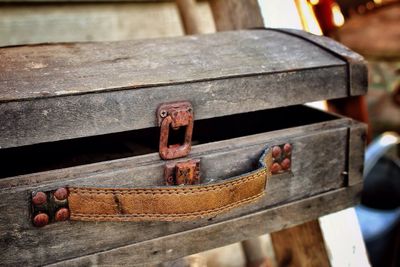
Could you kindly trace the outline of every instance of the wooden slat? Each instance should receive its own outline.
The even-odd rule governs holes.
[[[196,34],[200,34],[204,32],[203,31],[201,25],[201,17],[199,11],[197,7],[196,0],[176,0],[176,2],[180,15],[183,27],[186,35]]]
[[[347,62],[349,67],[347,77],[349,85],[348,87],[349,91],[349,96],[357,96],[366,94],[368,85],[368,73],[367,66],[366,62],[362,56],[358,54],[341,44],[337,42],[332,42],[332,39],[324,36],[319,36],[309,33],[292,29],[281,29],[277,31],[289,33],[304,39],[325,49],[336,55],[341,58]]]
[[[365,124],[359,123],[350,129],[349,138],[349,172],[348,170],[349,176],[349,182],[348,180],[349,185],[360,183],[363,181],[364,157],[365,148],[366,144],[367,128]]]
[[[114,1],[110,2],[104,1],[100,3],[96,1],[74,1],[61,4],[62,1],[48,2],[37,4],[33,1],[29,3],[11,4],[0,4],[0,46],[46,43],[77,42],[113,41],[180,36],[183,35],[183,30],[175,2],[147,3],[123,1],[119,2]],[[202,26],[208,30],[210,24],[204,23],[212,16],[205,2],[198,6],[201,12],[206,11]]]
[[[59,262],[50,266],[71,266],[90,265],[94,264],[101,265],[110,265],[114,264],[129,265],[137,265],[150,264],[172,259],[233,243],[270,232],[280,230],[284,227],[288,227],[302,223],[312,218],[316,218],[357,204],[359,200],[354,196],[361,191],[361,184],[344,189],[340,189],[325,193],[312,197],[282,205],[238,218],[210,225],[206,227],[191,230],[118,248],[108,251],[101,252],[82,257]]]
[[[2,263],[7,264],[24,264],[37,265],[48,264],[54,261],[87,255],[147,240],[155,239],[153,245],[158,246],[156,240],[164,236],[221,222],[269,208],[273,206],[344,187],[342,174],[346,167],[346,143],[348,131],[343,119],[290,129],[195,146],[190,157],[201,158],[204,182],[214,179],[220,179],[249,170],[263,148],[267,145],[289,142],[293,144],[292,167],[293,174],[284,174],[275,176],[269,181],[266,197],[253,205],[237,209],[225,214],[192,222],[176,223],[159,222],[147,223],[101,223],[67,222],[51,224],[42,229],[34,228],[29,220],[29,193],[33,190],[48,190],[67,185],[125,186],[141,186],[158,185],[162,183],[163,164],[154,154],[122,160],[16,177],[1,180],[0,205],[3,214],[0,218],[0,244],[2,249]],[[57,249],[52,249],[59,246],[59,240],[70,245]],[[128,254],[146,259],[145,255],[138,252]],[[260,228],[259,222],[250,221],[254,228]],[[181,257],[189,251],[179,249]],[[204,243],[199,241],[191,249]],[[315,218],[310,212],[308,219]],[[238,236],[238,240],[246,238]],[[204,251],[208,245],[204,244]],[[324,212],[329,211],[325,207]]]
[[[260,8],[257,0],[209,0],[210,5],[213,15],[217,31],[239,30],[246,29],[262,27],[264,26],[263,18],[261,14]]]
[[[279,266],[292,267],[330,267],[328,255],[324,244],[324,240],[318,220],[314,220],[309,222],[279,231],[271,234],[271,238],[273,245],[276,259]]]
[[[346,97],[348,93],[347,65],[324,50],[296,37],[270,30],[253,30],[187,37],[106,43],[27,46],[0,49],[0,66],[4,71],[0,73],[0,85],[3,89],[0,95],[0,148],[12,147],[144,128],[156,126],[155,110],[161,103],[182,100],[190,100],[194,107],[196,119],[202,119],[327,99]]]
[[[192,83],[206,80],[211,81],[235,77],[252,76],[317,68],[344,66],[344,62],[318,47],[310,45],[303,40],[279,32],[264,30],[230,32],[208,35],[134,41],[70,44],[25,46],[4,48],[0,50],[0,68],[2,69],[0,83],[1,89],[0,102],[16,101],[100,92],[153,87],[157,85],[173,85],[177,83]],[[339,80],[346,78],[332,75]]]

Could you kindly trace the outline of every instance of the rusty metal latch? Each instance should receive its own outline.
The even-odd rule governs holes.
[[[163,104],[158,107],[157,111],[157,115],[158,123],[161,128],[160,133],[159,154],[162,159],[173,159],[187,156],[191,149],[191,144],[193,129],[194,118],[193,109],[191,103],[186,101],[182,101],[180,102],[176,102]],[[185,133],[183,142],[179,144],[168,144],[170,134],[170,130],[177,130],[181,128],[181,127],[185,127]]]
[[[175,163],[167,163],[164,169],[165,185],[189,185],[200,184],[200,159],[193,159],[188,161]]]

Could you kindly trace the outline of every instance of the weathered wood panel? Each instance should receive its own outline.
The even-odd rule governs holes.
[[[152,3],[109,2],[105,1],[98,3],[79,3],[75,2],[61,3],[53,3],[49,2],[37,4],[4,4],[0,3],[0,46],[30,44],[52,42],[76,42],[99,41],[114,41],[161,37],[182,36],[183,31],[177,8],[174,2]],[[205,29],[209,29],[206,18],[211,19],[210,10],[203,20]],[[207,11],[205,3],[198,6],[201,11]]]
[[[115,42],[24,46],[4,48],[0,50],[0,68],[2,69],[0,83],[2,90],[0,102],[84,94],[93,92],[150,87],[158,85],[173,85],[177,83],[192,83],[206,80],[210,81],[236,77],[249,76],[253,77],[262,74],[286,72],[317,68],[345,66],[345,62],[337,58],[324,50],[301,39],[287,34],[269,30],[249,30],[196,36]],[[337,80],[343,80],[347,77],[331,75],[336,79],[329,80],[333,83]],[[338,83],[338,92],[343,87]]]
[[[204,227],[169,235],[159,238],[125,246],[108,251],[101,252],[82,257],[59,262],[50,266],[73,266],[102,265],[111,265],[115,264],[140,266],[156,263],[181,257],[235,242],[242,241],[251,237],[255,237],[269,232],[273,232],[288,227],[293,226],[324,215],[356,205],[359,201],[357,195],[361,190],[362,186],[360,184],[345,188],[339,189],[301,200],[295,201],[241,217],[214,224]]]
[[[349,167],[349,172],[348,170],[349,179],[348,184],[351,185],[363,182],[364,157],[366,143],[367,129],[367,124],[358,123],[349,129],[349,163],[348,161]]]
[[[90,94],[65,96],[49,99],[45,98],[31,101],[0,103],[0,147],[4,148],[60,140],[152,127],[156,127],[155,112],[160,103],[183,100],[189,100],[193,105],[196,119],[204,119],[208,118],[302,103],[310,101],[315,101],[323,98],[345,97],[345,90],[336,90],[340,87],[344,88],[345,80],[338,80],[334,83],[325,83],[333,76],[338,77],[345,74],[345,69],[340,67],[332,67],[317,71],[311,70],[299,72],[289,72],[278,75],[259,75],[254,77],[238,78],[182,84],[136,90],[128,90]],[[307,77],[307,83],[303,83],[305,77]]]
[[[31,190],[47,190],[67,185],[132,186],[159,185],[162,177],[162,164],[154,154],[107,163],[102,163],[5,179],[1,179],[0,206],[3,215],[0,219],[0,238],[2,263],[7,264],[27,264],[36,265],[48,264],[54,261],[91,254],[153,239],[157,247],[157,240],[163,236],[193,229],[263,210],[278,204],[300,199],[343,187],[344,183],[342,175],[346,168],[346,151],[348,132],[345,119],[338,120],[285,130],[195,146],[190,157],[202,159],[202,166],[205,182],[233,175],[251,169],[253,164],[265,146],[287,142],[293,143],[292,168],[293,175],[289,174],[276,175],[269,182],[266,197],[256,204],[234,210],[228,213],[211,218],[207,218],[194,222],[175,223],[157,222],[135,223],[101,223],[67,222],[53,224],[41,229],[35,228],[31,225],[29,217],[29,194]],[[131,256],[147,258],[139,251],[135,251]],[[260,228],[260,223],[250,221],[254,228]],[[244,239],[244,236],[237,235],[232,241]],[[179,256],[185,255],[188,251],[180,249]],[[281,221],[283,227],[288,224]],[[69,246],[60,246],[67,243]],[[197,248],[194,244],[192,250]],[[323,212],[330,210],[325,208]]]
[[[348,96],[355,96],[362,95],[366,94],[368,86],[368,71],[366,62],[362,56],[358,54],[341,44],[337,42],[332,42],[332,39],[324,36],[319,36],[308,33],[307,32],[290,29],[280,29],[276,31],[289,33],[309,41],[309,42],[322,47],[333,54],[346,61],[348,65],[348,76],[347,74],[349,84],[348,88],[349,92]]]
[[[0,74],[0,85],[3,89],[0,99],[0,148],[10,147],[145,128],[155,126],[154,111],[160,103],[179,100],[193,101],[196,119],[201,119],[326,99],[346,97],[348,92],[347,68],[345,62],[336,58],[321,48],[309,45],[303,40],[280,32],[263,30],[228,32],[210,35],[140,41],[93,44],[71,44],[5,48],[0,51],[0,67],[5,70]]]

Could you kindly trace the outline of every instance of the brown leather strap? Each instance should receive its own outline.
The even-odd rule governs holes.
[[[270,151],[266,150],[261,157],[259,161],[259,169],[246,174],[228,179],[218,183],[189,186],[172,186],[145,188],[95,188],[69,187],[69,193],[68,201],[72,220],[91,221],[182,221],[195,219],[212,216],[228,210],[256,200],[260,198],[264,195],[266,183],[270,175],[269,166],[271,166],[272,158]]]

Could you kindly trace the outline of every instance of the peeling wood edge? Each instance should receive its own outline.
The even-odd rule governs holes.
[[[368,74],[367,63],[365,59],[359,54],[353,51],[342,44],[330,38],[323,36],[317,36],[307,32],[301,30],[289,29],[272,29],[268,28],[268,30],[271,30],[291,35],[307,41],[327,51],[345,61],[346,61],[348,68],[348,96],[352,96],[363,95],[367,93],[368,83]],[[330,42],[331,46],[327,46]]]
[[[237,242],[267,233],[276,231],[303,223],[321,216],[341,210],[355,205],[359,203],[359,194],[362,188],[362,182],[348,187],[335,190],[324,193],[305,199],[300,200],[230,220],[191,230],[120,247],[109,250],[88,255],[51,264],[46,266],[71,266],[97,264],[111,264],[106,260],[113,259],[112,264],[126,264],[133,261],[136,262],[135,266],[146,264],[154,264],[211,249],[221,246]],[[136,250],[141,254],[143,259],[148,259],[150,262],[138,262],[134,252]],[[193,242],[197,242],[199,246],[193,246]],[[206,237],[213,235],[211,239]],[[207,242],[202,241],[207,238]],[[117,258],[119,262],[115,261]]]

